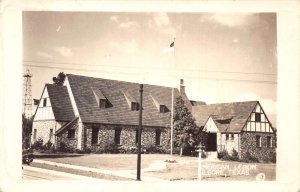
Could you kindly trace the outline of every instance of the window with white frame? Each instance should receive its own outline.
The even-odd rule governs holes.
[[[271,148],[272,146],[273,148],[272,137],[271,136],[267,136],[267,147]]]
[[[262,139],[260,135],[256,135],[256,147],[262,147]]]

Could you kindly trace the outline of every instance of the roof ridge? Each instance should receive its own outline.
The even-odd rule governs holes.
[[[97,80],[113,81],[117,82],[128,83],[135,84],[139,85],[140,83],[129,81],[120,80],[112,79],[101,78],[97,77],[87,76],[82,75],[70,74],[66,74],[66,76],[75,76],[87,78],[91,78]],[[177,89],[179,88],[168,86],[159,85],[149,84],[142,84],[145,86],[155,86],[164,88],[168,88],[172,89],[171,88]]]
[[[226,104],[233,104],[242,103],[246,103],[259,102],[258,100],[253,100],[249,101],[243,101],[231,102],[217,103],[208,104],[192,106],[194,107],[209,106],[219,105]]]

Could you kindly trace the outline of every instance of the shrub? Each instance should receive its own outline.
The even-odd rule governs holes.
[[[227,160],[229,160],[229,155],[227,151],[228,150],[222,150],[222,151],[217,153],[217,157],[220,159]]]
[[[87,154],[91,153],[91,149],[89,148],[87,148],[82,150],[78,149],[75,149],[75,153],[82,154]]]
[[[160,154],[164,153],[164,149],[163,151],[162,147],[153,145],[149,145],[144,147],[146,155],[147,154]]]
[[[104,146],[104,153],[109,153],[113,154],[118,153],[118,146],[113,142],[111,142],[107,144]]]
[[[206,158],[207,156],[205,152],[206,151],[201,151],[201,158]]]
[[[260,161],[255,157],[250,154],[250,152],[246,152],[245,156],[242,160],[242,161],[247,162],[251,163],[249,162],[255,162],[256,163]]]
[[[43,145],[43,150],[50,150],[50,149],[52,146],[53,145],[50,140],[48,142]]]
[[[230,160],[234,161],[238,161],[239,159],[238,152],[234,149],[232,149],[232,153],[230,157],[229,156]]]
[[[42,150],[43,148],[43,139],[42,138],[38,138],[38,140],[33,143],[31,147],[33,148],[31,149]]]
[[[57,149],[61,152],[72,153],[75,151],[71,148],[66,144],[64,142],[60,142],[59,148]]]

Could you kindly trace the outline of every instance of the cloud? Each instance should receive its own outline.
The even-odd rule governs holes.
[[[45,52],[41,51],[37,51],[36,55],[40,57],[47,58],[48,59],[52,59],[53,57],[53,56]]]
[[[170,22],[168,15],[165,13],[157,13],[153,15],[153,19],[156,25],[159,26],[167,26],[171,23]]]
[[[171,22],[167,13],[156,13],[154,14],[153,14],[151,19],[148,22],[148,26],[149,28],[154,30],[159,33],[173,36],[174,38],[176,34],[176,27],[179,31],[181,28],[181,26],[177,26],[177,27],[172,26]]]
[[[174,47],[167,46],[162,49],[162,53],[167,54],[172,53],[174,49]]]
[[[251,22],[254,16],[253,14],[249,13],[238,14],[230,13],[219,13],[215,14],[203,15],[200,20],[202,22],[212,22],[217,23],[221,25],[231,27],[240,26],[244,26]]]
[[[233,43],[239,43],[239,38],[235,38],[231,41],[233,41]]]
[[[113,22],[114,22],[118,23],[119,21],[119,17],[117,16],[110,16],[110,20]]]
[[[259,101],[262,106],[262,107],[267,114],[276,114],[276,102],[274,100],[270,99],[264,99],[255,94],[251,92],[250,92],[248,93],[247,93],[240,95],[234,99],[235,102],[242,101]]]
[[[125,51],[126,49],[127,53],[132,54],[136,52],[137,50],[138,45],[137,44],[135,40],[132,40],[132,41],[125,43]]]
[[[126,20],[126,21],[119,23],[118,26],[120,29],[128,29],[133,32],[137,30],[135,29],[140,26],[139,25],[138,23],[134,21],[130,21],[127,17]]]
[[[61,46],[53,48],[54,51],[58,53],[64,57],[71,57],[73,54],[71,49],[63,46]]]
[[[113,41],[109,42],[108,45],[111,48],[115,49],[119,51],[123,51],[129,54],[134,54],[138,49],[138,45],[136,41],[134,40],[132,40],[127,42],[121,43]]]
[[[124,21],[121,22],[120,19],[120,17],[116,16],[111,16],[110,19],[112,22],[117,24],[118,28],[122,29],[126,29],[132,32],[135,32],[137,27],[139,27],[139,23],[135,21],[131,21],[127,16]]]

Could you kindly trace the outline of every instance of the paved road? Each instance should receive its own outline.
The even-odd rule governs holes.
[[[61,172],[45,169],[44,169],[23,165],[22,176],[23,179],[26,180],[75,180],[102,181],[106,181],[104,180],[98,179],[82,176],[72,174]]]

